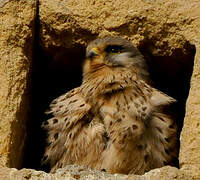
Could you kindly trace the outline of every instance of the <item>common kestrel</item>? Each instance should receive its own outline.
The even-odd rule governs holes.
[[[145,60],[139,51],[128,41],[119,37],[107,37],[100,39],[96,39],[89,44],[86,50],[86,58],[83,67],[83,78],[81,86],[71,90],[53,101],[50,106],[49,114],[54,116],[43,125],[48,134],[46,151],[44,157],[44,163],[49,162],[52,171],[70,164],[74,164],[83,165],[100,170],[104,170],[110,173],[129,173],[142,174],[152,169],[172,164],[173,160],[177,157],[177,129],[175,120],[169,111],[169,106],[177,100],[150,86],[150,78]]]

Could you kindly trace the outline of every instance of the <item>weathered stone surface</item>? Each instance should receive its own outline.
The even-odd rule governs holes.
[[[165,167],[153,170],[141,176],[131,175],[112,175],[102,172],[88,170],[81,167],[70,166],[59,170],[54,174],[48,174],[44,172],[27,169],[20,170],[5,168],[0,168],[0,179],[78,179],[130,179],[137,180],[178,179],[182,180],[191,179],[200,179],[200,113],[200,51],[200,4],[199,0],[171,0],[167,1],[161,0],[146,1],[142,0],[136,0],[126,1],[118,0],[114,1],[98,0],[41,0],[39,5],[40,35],[40,43],[44,51],[56,61],[63,58],[62,52],[72,51],[76,52],[77,47],[85,47],[88,42],[98,36],[113,35],[118,35],[126,38],[130,40],[139,48],[145,52],[161,59],[161,64],[170,66],[164,70],[171,73],[177,72],[182,64],[187,67],[191,60],[191,44],[194,44],[196,48],[194,70],[191,81],[191,86],[186,108],[186,115],[183,128],[181,135],[180,159],[180,170],[172,167]],[[0,60],[0,154],[0,166],[19,167],[21,163],[22,151],[24,143],[25,127],[25,121],[27,118],[27,106],[25,103],[27,99],[27,81],[32,55],[31,46],[33,38],[33,28],[35,13],[35,1],[30,1],[26,0],[18,1],[0,0],[0,51],[1,55]],[[71,61],[66,55],[65,60]],[[170,62],[165,59],[169,58]]]
[[[200,2],[194,1],[185,6],[185,8],[180,8],[184,15],[187,19],[191,19],[191,23],[189,25],[182,27],[181,31],[182,30],[186,38],[190,40],[196,47],[196,52],[194,66],[193,74],[191,80],[189,96],[187,100],[186,108],[186,112],[183,129],[181,133],[181,144],[179,157],[180,165],[181,169],[185,171],[189,174],[193,174],[194,178],[200,179],[200,145],[199,147],[200,141],[200,127],[199,129],[200,121],[200,33],[199,29],[200,21]]]
[[[168,166],[164,166],[166,167],[163,167],[159,169],[155,169],[148,172],[141,176],[137,176],[138,180],[190,180],[194,178],[190,175],[186,173],[185,172],[173,167]],[[131,179],[132,177],[130,174],[128,179]],[[134,175],[133,177],[135,178]]]
[[[123,180],[127,179],[127,175],[111,175],[107,173],[93,170],[88,169],[88,168],[76,166],[69,166],[67,167],[62,169],[58,169],[56,173],[54,174],[48,173],[50,174],[45,173],[45,172],[28,169],[17,170],[13,168],[12,169],[6,168],[1,168],[0,171],[0,178],[3,177],[4,179],[5,180],[27,180],[31,179],[38,180],[69,180],[81,179],[88,180],[93,180],[97,179],[106,180],[112,180],[110,179],[117,180]]]
[[[77,179],[86,180],[190,180],[193,178],[192,177],[179,170],[176,168],[168,166],[159,169],[155,169],[141,176],[137,175],[133,175],[109,174],[105,172],[101,172],[96,170],[92,170],[85,167],[80,166],[70,165],[65,168],[59,169],[57,170],[55,174],[47,173],[41,171],[37,171],[29,169],[15,170],[17,169],[11,168],[13,169],[5,168],[0,168],[0,178],[2,178],[5,180],[30,180],[34,179],[35,180],[73,180]]]
[[[36,2],[29,0],[12,1],[6,0],[0,0],[0,166],[13,167],[20,167],[22,162],[23,153],[24,145],[26,134],[26,128],[27,114],[29,110],[27,88],[28,81],[32,58],[33,37],[34,27],[35,12]]]
[[[62,1],[44,0],[40,2],[40,19],[41,29],[40,33],[41,37],[41,43],[46,49],[54,47],[59,47],[70,48],[76,45],[85,44],[92,39],[96,38],[96,36],[115,35],[119,35],[133,41],[135,45],[139,46],[146,41],[152,42],[146,47],[155,55],[172,55],[177,49],[184,50],[184,46],[187,40],[184,35],[183,31],[195,21],[195,17],[190,17],[188,12],[196,6],[200,6],[198,2],[179,1],[138,1],[134,0],[128,1],[107,1],[93,0],[89,1],[85,0],[72,0]]]
[[[189,96],[187,101],[186,110],[186,115],[185,117],[183,129],[181,133],[181,144],[179,157],[181,169],[186,170],[190,174],[192,170],[192,172],[197,179],[200,179],[200,145],[199,147],[200,141],[200,89],[200,43],[199,38],[194,39],[197,41],[196,46],[197,50],[196,52],[194,69],[191,81],[191,86]],[[199,36],[200,38],[200,33],[198,32],[199,34],[198,38]]]

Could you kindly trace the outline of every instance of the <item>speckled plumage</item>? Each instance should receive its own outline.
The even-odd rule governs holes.
[[[106,37],[108,38],[98,39],[89,44],[86,51],[86,59],[83,68],[83,81],[81,86],[70,91],[54,100],[51,104],[49,113],[53,115],[43,126],[48,132],[47,146],[44,157],[44,162],[49,162],[52,171],[69,164],[75,164],[84,165],[101,170],[103,169],[110,173],[129,173],[142,174],[154,168],[161,167],[172,162],[177,155],[177,131],[175,121],[172,116],[165,111],[175,100],[151,86],[146,64],[142,56],[139,52],[130,42],[118,37]]]

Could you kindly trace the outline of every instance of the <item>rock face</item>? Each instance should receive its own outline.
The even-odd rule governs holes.
[[[150,180],[161,180],[159,179],[166,180],[173,180],[177,179],[184,180],[190,180],[193,178],[192,177],[177,169],[176,168],[167,166],[162,168],[153,170],[141,176],[137,175],[126,175],[116,174],[112,175],[105,172],[101,172],[96,170],[92,170],[85,167],[79,166],[70,165],[65,168],[61,169],[58,169],[55,174],[51,174],[51,173],[48,174],[42,171],[39,171],[28,169],[17,170],[13,168],[1,168],[0,171],[0,177],[5,180],[25,180],[29,179],[40,180],[72,180],[80,179],[85,180]]]
[[[18,1],[0,0],[0,166],[17,167],[21,167],[22,160],[25,140],[26,134],[26,123],[28,118],[29,104],[29,98],[28,91],[30,84],[28,85],[30,78],[30,68],[32,63],[33,51],[33,40],[34,30],[35,12],[36,2],[26,0]]]
[[[31,69],[33,40],[34,29],[37,28],[39,41],[38,46],[43,55],[39,64],[48,64],[40,71],[50,72],[49,81],[49,85],[43,84],[44,92],[52,91],[51,97],[56,96],[65,89],[70,88],[74,85],[80,83],[81,75],[80,69],[85,47],[88,42],[98,37],[102,37],[108,35],[116,35],[121,36],[133,42],[147,58],[154,77],[157,82],[161,84],[160,88],[165,90],[177,99],[180,103],[182,113],[181,117],[185,115],[183,127],[181,134],[179,162],[180,170],[170,167],[165,167],[153,170],[142,176],[128,175],[130,176],[116,175],[109,175],[105,173],[90,170],[80,170],[79,167],[69,167],[60,170],[54,174],[48,174],[44,172],[26,169],[19,170],[4,168],[0,169],[0,179],[44,179],[79,179],[125,179],[200,179],[200,127],[200,99],[199,95],[200,83],[200,33],[199,29],[200,23],[200,3],[198,0],[140,1],[136,0],[126,1],[118,0],[114,1],[98,0],[41,0],[39,3],[39,14],[36,15],[39,19],[39,26],[34,27],[36,8],[36,2],[29,0],[16,1],[0,0],[0,55],[0,165],[6,167],[20,167],[23,156],[23,151],[26,132],[26,122],[30,119],[27,108],[29,103],[28,91],[29,75]],[[187,98],[186,115],[184,114],[185,102]],[[182,122],[178,122],[181,131]],[[193,70],[192,78],[190,82],[190,76]],[[42,78],[41,85],[45,82]],[[56,87],[53,92],[52,87]],[[56,92],[60,87],[60,92]],[[73,170],[76,172],[74,177]],[[70,80],[72,76],[74,81]],[[189,88],[189,97],[187,97]],[[58,79],[63,79],[58,82]],[[85,175],[81,174],[84,171]]]

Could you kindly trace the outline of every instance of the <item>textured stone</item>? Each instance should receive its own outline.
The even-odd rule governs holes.
[[[192,173],[195,179],[200,179],[200,145],[199,147],[200,141],[200,127],[199,129],[200,121],[200,37],[200,33],[199,29],[200,21],[200,2],[196,1],[190,2],[188,1],[189,4],[184,7],[186,8],[179,8],[187,19],[190,19],[191,23],[186,26],[183,26],[181,30],[182,30],[186,38],[190,40],[196,47],[196,52],[195,57],[193,74],[191,79],[190,90],[186,105],[186,112],[184,121],[184,125],[181,134],[181,144],[179,157],[180,165],[181,169],[187,172],[188,175]]]
[[[155,55],[168,55],[173,53],[177,49],[184,50],[184,43],[187,41],[182,30],[191,25],[195,19],[194,17],[190,17],[188,11],[197,5],[199,6],[198,2],[177,1],[138,1],[134,0],[128,1],[119,1],[81,0],[68,0],[62,1],[44,0],[40,2],[40,19],[41,29],[40,33],[41,37],[41,43],[45,48],[60,47],[70,48],[76,45],[85,44],[92,39],[96,38],[96,36],[115,35],[119,35],[133,41],[135,45],[139,46],[145,41],[152,40],[148,47],[151,52]]]
[[[196,52],[194,69],[193,74],[191,80],[191,84],[189,96],[187,100],[186,110],[186,114],[184,122],[184,125],[181,134],[181,143],[179,159],[180,161],[180,168],[186,170],[189,174],[192,170],[192,172],[197,179],[200,179],[200,145],[199,147],[200,141],[200,92],[199,94],[200,86],[200,43],[199,38],[197,38],[196,41],[199,41],[196,46],[197,50]],[[200,33],[199,35],[198,37],[200,37]]]
[[[32,59],[33,36],[34,28],[35,11],[36,3],[35,1],[26,0],[16,1],[0,0],[0,166],[15,167],[20,167],[22,162],[23,152],[26,134],[26,128],[27,114],[29,110],[28,101],[29,98],[27,93],[28,91],[27,85],[30,78],[30,70]]]
[[[115,175],[111,175],[107,173],[94,170],[91,170],[87,168],[79,166],[73,166],[73,165],[62,169],[58,169],[55,174],[47,173],[40,171],[39,171],[28,169],[17,170],[13,168],[12,169],[6,168],[0,168],[0,178],[4,177],[2,178],[5,180],[27,180],[31,179],[38,180],[74,180],[78,179],[89,180],[101,179],[102,180],[123,180],[127,179],[127,175],[121,175],[117,174]]]
[[[80,179],[131,179],[135,180],[178,179],[184,180],[188,179],[200,179],[200,113],[200,47],[200,4],[199,0],[170,0],[166,1],[162,0],[134,0],[126,1],[118,0],[114,1],[98,0],[41,0],[39,7],[40,35],[40,44],[45,52],[56,61],[63,58],[67,61],[71,59],[62,52],[77,51],[78,47],[84,48],[87,43],[98,36],[102,37],[108,35],[118,35],[130,40],[141,50],[155,57],[159,57],[160,63],[164,66],[168,65],[169,67],[165,69],[167,73],[177,72],[183,63],[185,70],[192,59],[192,43],[196,48],[196,52],[194,66],[194,70],[191,81],[191,86],[186,106],[186,114],[183,129],[181,133],[180,156],[179,154],[180,169],[167,166],[162,168],[153,170],[141,176],[131,175],[112,175],[102,172],[88,170],[80,167],[70,166],[59,170],[54,174],[48,174],[44,172],[27,169],[20,170],[5,168],[0,168],[0,179]],[[25,137],[25,123],[27,119],[27,85],[28,75],[32,58],[32,50],[33,30],[35,14],[35,1],[30,1],[26,0],[18,1],[0,0],[0,111],[0,166],[19,167],[21,162]]]
[[[13,168],[12,169],[6,168],[0,168],[0,178],[2,178],[5,180],[19,180],[17,179],[24,180],[73,180],[77,179],[86,180],[161,180],[190,180],[193,178],[192,177],[179,170],[176,168],[168,166],[159,169],[155,169],[141,176],[137,175],[129,175],[113,174],[109,174],[105,172],[101,172],[96,170],[92,170],[82,166],[68,165],[70,166],[64,167],[66,168],[58,169],[55,174],[48,173],[50,174],[40,171],[39,171],[28,169],[17,170]]]

